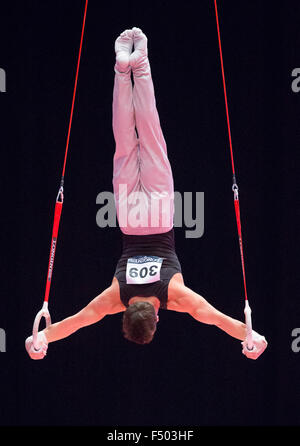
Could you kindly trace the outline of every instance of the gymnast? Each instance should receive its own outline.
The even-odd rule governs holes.
[[[266,338],[253,331],[253,348],[248,350],[245,324],[224,314],[211,305],[208,301],[185,285],[175,247],[173,222],[174,210],[174,191],[172,171],[168,158],[166,144],[161,128],[156,104],[153,84],[148,56],[147,38],[140,28],[133,28],[123,32],[115,41],[116,62],[114,68],[115,75],[113,95],[113,130],[115,141],[115,151],[113,163],[113,187],[119,226],[122,232],[123,245],[122,254],[117,264],[111,285],[95,298],[79,312],[38,332],[38,349],[34,349],[32,335],[25,340],[25,348],[32,359],[43,359],[47,352],[48,344],[67,337],[81,328],[98,322],[106,316],[123,312],[123,334],[126,339],[139,344],[149,344],[153,338],[157,327],[159,309],[171,310],[190,314],[197,321],[218,327],[232,337],[242,341],[242,353],[252,359],[257,359],[267,347]]]

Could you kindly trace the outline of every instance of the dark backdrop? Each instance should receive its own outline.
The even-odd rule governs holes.
[[[291,331],[300,324],[300,315],[296,284],[297,269],[295,216],[300,97],[291,90],[291,71],[299,65],[299,26],[300,6],[294,0],[277,7],[273,2],[218,2],[237,177],[239,185],[249,299],[253,314],[253,327],[269,340],[268,350],[256,361],[247,360],[241,353],[241,344],[214,327],[202,325],[185,314],[161,311],[158,331],[151,345],[142,348],[125,340],[121,333],[121,314],[107,317],[100,323],[82,330],[67,339],[50,345],[44,361],[31,361],[24,348],[24,340],[30,334],[34,317],[42,305],[47,269],[54,205],[61,174],[84,5],[84,1],[30,1],[1,3],[1,46],[0,65],[7,74],[7,92],[1,94],[2,258],[0,325],[7,334],[7,352],[0,355],[1,365],[0,425],[151,425],[218,425],[299,425],[299,354],[293,353]],[[114,74],[114,41],[122,30],[136,26],[141,27],[148,36],[150,58],[158,108],[172,166],[176,191],[200,191],[205,193],[205,233],[200,239],[185,239],[184,229],[176,228],[176,242],[186,284],[204,296],[220,310],[238,319],[243,319],[243,286],[231,188],[231,169],[213,1],[161,2],[100,2],[91,0],[89,4],[65,182],[65,200],[56,255],[50,300],[50,311],[54,322],[78,311],[110,283],[121,248],[119,228],[100,229],[96,224],[96,195],[102,191],[112,191],[112,159],[114,148],[111,105]]]

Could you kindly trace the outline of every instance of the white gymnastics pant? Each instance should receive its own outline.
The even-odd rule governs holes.
[[[156,107],[156,101],[148,58],[141,66],[134,69],[133,74],[134,85],[132,84],[130,68],[127,72],[120,73],[115,65],[115,75],[113,97],[113,130],[115,141],[113,180],[115,202],[120,229],[126,234],[139,235],[162,233],[169,231],[173,227],[174,205],[174,189],[172,172],[167,153],[166,143],[161,129],[159,117]]]

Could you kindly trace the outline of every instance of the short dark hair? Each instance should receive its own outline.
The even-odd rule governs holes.
[[[157,317],[155,309],[153,305],[148,302],[140,301],[130,305],[129,306],[124,313],[123,318],[123,333],[125,338],[136,343],[141,344],[146,344],[151,342],[153,338],[154,334],[156,330],[157,321]]]

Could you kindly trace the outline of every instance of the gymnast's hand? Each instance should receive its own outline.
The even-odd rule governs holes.
[[[46,356],[47,353],[48,343],[47,339],[43,331],[42,331],[38,333],[37,341],[38,345],[37,351],[34,347],[33,342],[33,337],[31,336],[26,339],[25,343],[25,347],[30,357],[35,360],[42,359]]]
[[[251,350],[248,349],[246,340],[245,339],[242,343],[243,348],[242,353],[246,356],[251,359],[256,359],[263,353],[266,348],[268,344],[264,336],[259,335],[259,334],[254,331],[252,331],[253,349]]]

